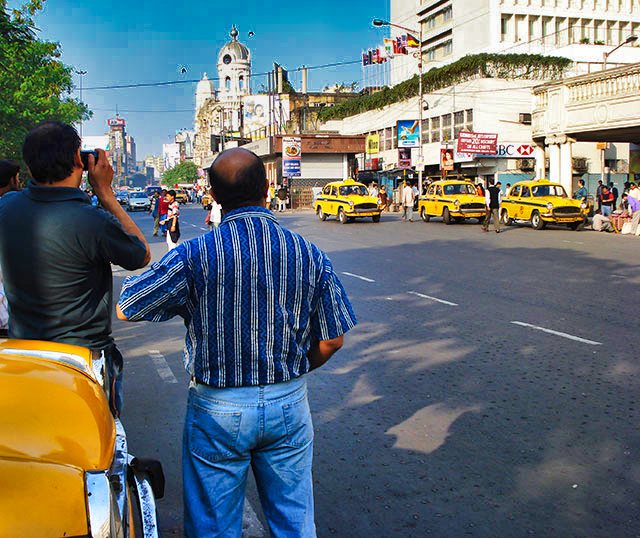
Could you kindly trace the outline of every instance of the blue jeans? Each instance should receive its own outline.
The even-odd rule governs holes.
[[[184,529],[186,537],[208,537],[241,538],[243,509],[247,474],[250,465],[255,478],[262,507],[272,534],[275,538],[288,537],[315,538],[312,474],[313,426],[307,396],[306,382],[302,377],[288,382],[263,386],[220,389],[194,383],[190,385],[183,439],[183,463]]]
[[[163,237],[166,233],[166,226],[163,222],[161,225],[160,223],[160,233]],[[162,222],[167,216],[167,214],[160,214],[159,217],[159,222]]]
[[[601,210],[603,216],[610,216],[612,212],[612,207],[613,206],[609,205],[602,204]]]

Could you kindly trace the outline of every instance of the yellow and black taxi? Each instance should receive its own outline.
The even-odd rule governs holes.
[[[549,223],[564,224],[573,230],[579,229],[586,221],[588,210],[587,204],[582,201],[570,199],[562,185],[543,179],[539,180],[525,181],[514,184],[502,199],[500,218],[503,224],[511,225],[514,220],[529,221],[534,229],[541,230]]]
[[[188,202],[189,198],[188,194],[185,189],[179,188],[175,188],[177,189],[174,189],[176,193],[175,199],[181,204],[185,204]]]
[[[319,219],[323,221],[329,216],[336,216],[337,220],[343,224],[355,218],[371,217],[374,222],[379,222],[382,208],[378,198],[370,195],[366,186],[351,179],[327,184],[322,191],[316,198],[314,208]]]
[[[486,213],[486,203],[484,197],[478,195],[475,187],[472,182],[461,180],[439,180],[429,185],[425,195],[419,197],[418,210],[423,221],[428,222],[433,217],[442,217],[446,225],[455,222],[462,222],[468,218],[475,218],[482,222]]]

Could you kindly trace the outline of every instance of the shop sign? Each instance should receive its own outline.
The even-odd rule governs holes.
[[[283,177],[301,177],[301,171],[302,141],[300,137],[283,137],[282,140],[283,149],[282,153],[283,173]]]
[[[420,138],[420,126],[418,120],[401,120],[397,122],[397,126],[398,148],[405,148],[418,147]]]
[[[365,165],[364,169],[367,170],[379,170],[381,167],[382,160],[383,159],[375,157],[377,158],[366,159],[365,161]]]
[[[497,145],[495,153],[491,154],[482,154],[476,155],[476,157],[485,158],[504,158],[509,159],[534,158],[535,145],[525,142],[505,142]]]
[[[487,154],[496,154],[498,135],[494,133],[478,133],[465,131],[461,131],[458,135],[457,152],[460,153]]]
[[[398,148],[398,168],[411,168],[411,148],[404,148],[400,147],[402,148]]]
[[[112,119],[108,119],[107,122],[108,126],[111,127],[119,126],[124,127],[126,123],[124,118],[114,118]]]
[[[371,134],[366,137],[366,153],[369,155],[375,155],[379,153],[379,146],[380,138],[379,134]]]

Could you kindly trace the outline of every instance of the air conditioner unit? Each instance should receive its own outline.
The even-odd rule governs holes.
[[[532,114],[530,113],[520,113],[519,116],[519,123],[526,125],[531,125],[532,123]]]
[[[517,161],[517,165],[518,169],[523,170],[533,170],[535,167],[535,159],[520,159]]]
[[[574,157],[573,160],[573,168],[575,172],[580,173],[586,173],[588,170],[588,159],[583,157]]]

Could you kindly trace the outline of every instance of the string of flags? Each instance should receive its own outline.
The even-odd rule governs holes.
[[[382,47],[367,50],[362,52],[362,65],[365,66],[384,63],[396,55],[406,55],[410,54],[408,49],[413,48],[418,48],[420,44],[419,40],[410,34],[405,34],[394,38],[384,38]]]

